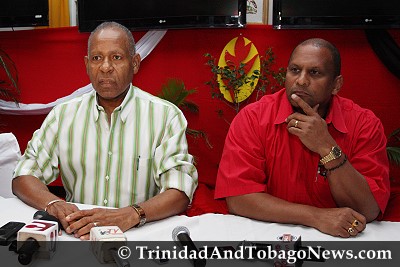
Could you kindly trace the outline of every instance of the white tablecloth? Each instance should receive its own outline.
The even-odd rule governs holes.
[[[129,241],[172,241],[172,230],[177,226],[185,226],[189,229],[191,238],[197,241],[233,241],[248,240],[257,241],[274,240],[283,234],[301,235],[303,241],[342,241],[344,239],[327,235],[309,227],[294,225],[262,222],[232,215],[210,214],[203,214],[205,215],[191,217],[183,216],[175,216],[159,221],[147,223],[144,227],[129,230],[125,233]],[[355,238],[346,239],[346,240],[367,241],[400,241],[400,223],[383,221],[381,222],[376,221],[368,224],[364,232],[360,234]],[[4,198],[0,200],[0,226],[10,221],[19,221],[27,223],[31,221],[36,210],[26,205],[17,198]],[[77,240],[77,239],[63,233],[59,240]],[[78,204],[78,208],[85,209],[90,208],[93,206]]]
[[[209,241],[227,241],[222,244],[237,248],[241,241],[245,240],[262,243],[266,241],[273,241],[283,234],[290,234],[301,237],[304,246],[319,246],[330,251],[346,251],[356,249],[368,250],[374,254],[378,250],[384,249],[389,250],[392,256],[392,260],[371,260],[363,261],[329,259],[325,262],[305,262],[303,267],[354,266],[370,267],[381,266],[399,266],[400,256],[398,242],[350,242],[354,241],[400,241],[400,223],[388,222],[377,222],[369,223],[365,231],[356,238],[343,239],[330,236],[308,227],[261,222],[233,215],[209,214],[193,217],[181,216],[174,216],[160,221],[148,223],[143,227],[129,230],[125,233],[129,241],[134,241],[127,244],[134,255],[129,258],[130,266],[145,266],[156,267],[160,265],[147,258],[139,260],[138,251],[134,248],[145,243],[140,241],[172,241],[172,231],[177,226],[184,226],[189,229],[191,238],[198,247],[209,246],[219,246],[220,242],[205,242]],[[38,258],[33,260],[29,266],[51,267],[55,266],[60,267],[66,266],[70,267],[91,266],[118,266],[114,263],[100,264],[91,249],[92,242],[57,242],[57,249],[54,255],[49,259]],[[17,198],[0,198],[0,226],[10,221],[31,222],[36,210],[26,205]],[[246,260],[234,258],[227,260],[217,260],[207,259],[207,267],[219,267],[224,266],[237,267],[263,267],[268,266],[275,267],[273,260]],[[8,251],[7,247],[0,247],[0,266],[21,266],[17,260],[17,255],[13,252]],[[194,267],[188,258],[172,259],[166,263],[165,267]],[[77,239],[64,233],[59,237],[59,241],[80,241]],[[153,249],[168,242],[146,242]],[[92,206],[79,204],[79,209],[91,208]],[[324,241],[345,241],[343,242],[322,242]],[[303,241],[314,241],[314,243],[307,243]]]

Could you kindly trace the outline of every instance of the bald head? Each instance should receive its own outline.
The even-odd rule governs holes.
[[[312,38],[304,41],[297,45],[295,49],[293,50],[289,60],[289,64],[291,60],[294,52],[298,47],[302,46],[311,45],[315,47],[324,48],[328,49],[330,53],[334,69],[334,77],[340,76],[341,72],[341,59],[340,54],[337,48],[331,43],[323,39],[319,38]]]
[[[135,43],[134,39],[132,35],[131,31],[124,26],[118,23],[114,22],[103,22],[103,23],[96,27],[91,33],[88,40],[88,55],[90,54],[89,53],[93,38],[100,32],[103,30],[109,29],[113,29],[118,30],[124,33],[125,37],[126,35],[128,49],[131,56],[134,56],[136,52]]]

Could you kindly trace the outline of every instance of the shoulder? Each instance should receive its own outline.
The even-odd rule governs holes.
[[[286,97],[285,89],[283,89],[275,93],[263,96],[261,99],[245,106],[239,113],[242,116],[246,116],[259,119],[264,121],[269,119],[275,119],[279,111],[279,108],[283,102]]]
[[[175,105],[172,103],[168,101],[144,91],[141,89],[137,87],[133,86],[134,91],[135,99],[145,105],[150,105],[157,109],[161,109],[165,110],[166,109],[170,111],[175,113],[182,114],[181,110]]]
[[[53,112],[58,113],[62,110],[71,109],[76,109],[82,106],[83,106],[87,107],[88,103],[93,102],[95,102],[96,94],[96,93],[91,84],[87,85],[92,89],[89,91],[79,96],[74,97],[56,105],[53,109]]]
[[[336,96],[337,99],[341,110],[347,119],[356,119],[360,121],[371,122],[380,122],[380,120],[374,113],[374,112],[367,108],[362,107],[354,102],[353,100],[346,98],[338,96]]]
[[[341,114],[340,117],[351,136],[368,136],[372,138],[376,138],[379,136],[384,137],[384,129],[381,120],[369,109],[362,107],[351,100],[343,97],[336,96],[337,106],[340,110],[338,113]]]

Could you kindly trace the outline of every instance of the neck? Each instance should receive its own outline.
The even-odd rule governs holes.
[[[104,98],[97,94],[97,100],[99,105],[103,107],[109,118],[110,118],[112,113],[115,109],[116,108],[121,105],[129,89],[129,86],[123,93],[114,98]]]

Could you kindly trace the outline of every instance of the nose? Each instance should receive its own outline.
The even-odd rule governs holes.
[[[309,84],[309,80],[305,71],[301,71],[296,81],[297,84],[301,86],[308,86]]]
[[[101,71],[106,72],[108,72],[112,70],[113,68],[112,63],[111,65],[110,59],[109,61],[106,57],[103,62],[102,62],[100,67]]]

